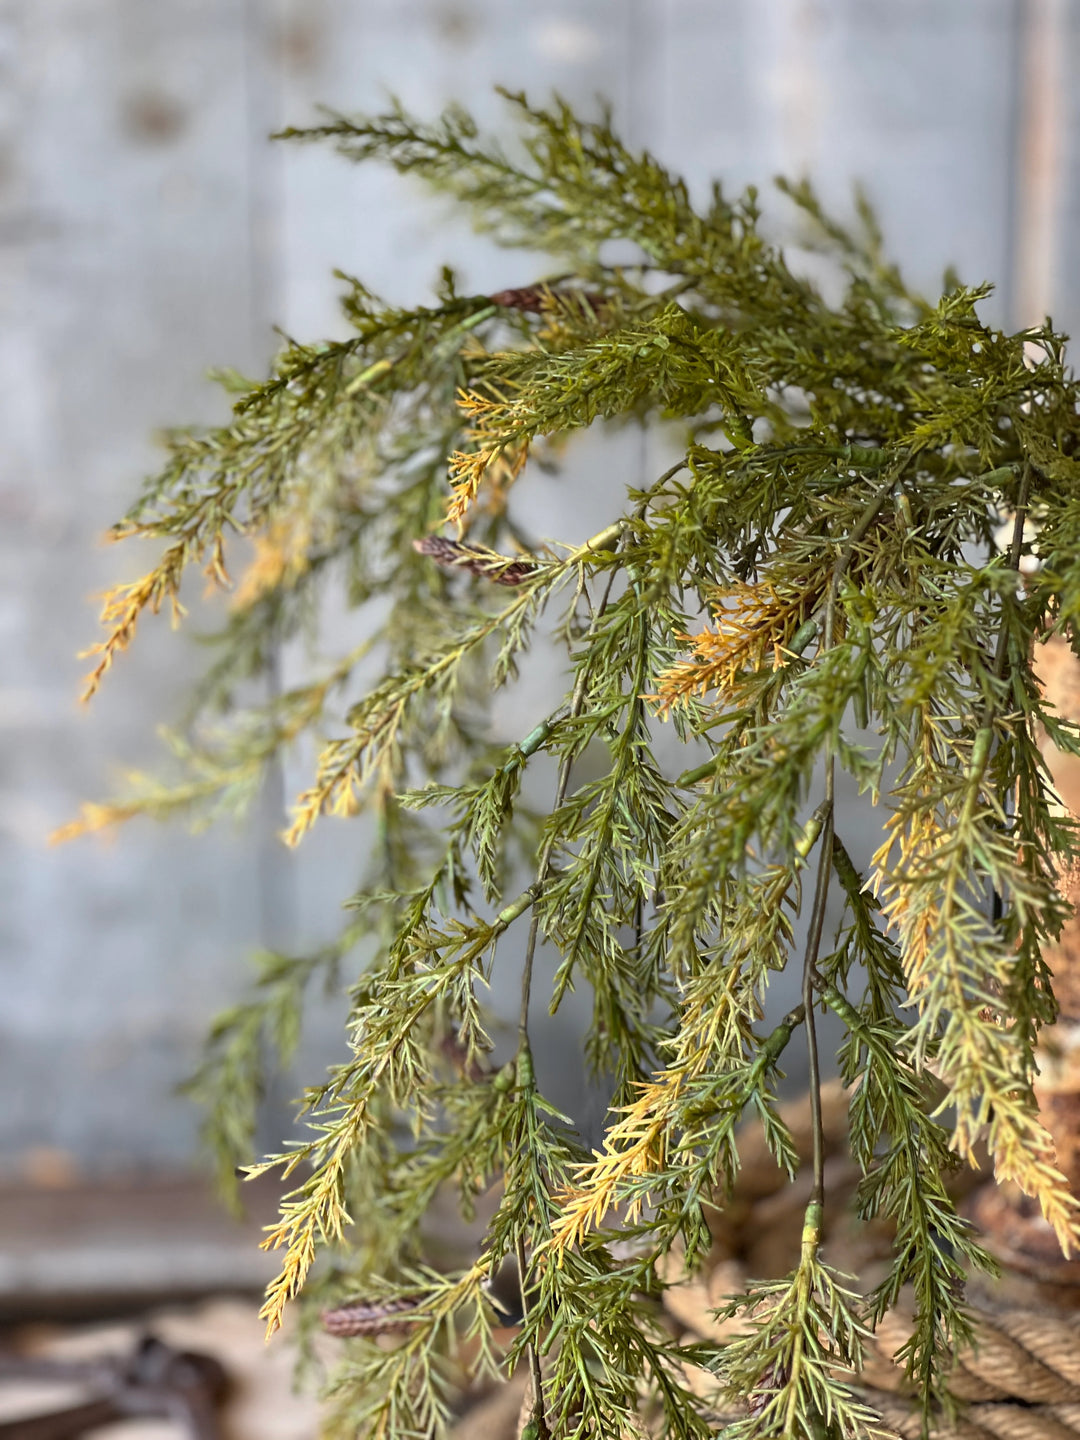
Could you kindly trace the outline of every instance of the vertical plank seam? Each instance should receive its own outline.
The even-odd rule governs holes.
[[[265,367],[274,312],[281,300],[281,165],[276,147],[268,142],[269,133],[281,123],[280,108],[281,88],[276,70],[277,52],[271,49],[265,18],[268,8],[272,19],[278,7],[253,0],[240,0],[243,41],[246,130],[248,294],[249,300],[249,346],[260,371]],[[277,833],[287,821],[286,785],[283,759],[277,755],[268,766],[257,811],[256,874],[260,943],[271,950],[296,943],[295,871]],[[282,691],[280,640],[273,640],[267,657],[265,701],[273,705]]]
[[[1061,219],[1064,102],[1062,73],[1066,25],[1066,0],[1018,0],[1017,14],[1015,136],[1012,151],[1012,263],[1010,321],[1013,328],[1040,324],[1052,307]]]

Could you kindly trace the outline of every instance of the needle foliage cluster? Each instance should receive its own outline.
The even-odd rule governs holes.
[[[999,1175],[1036,1197],[1066,1247],[1078,1236],[1077,1212],[1031,1095],[1036,1035],[1055,1013],[1044,949],[1063,919],[1055,866],[1078,847],[1040,759],[1040,734],[1079,754],[1076,736],[1045,706],[1033,668],[1040,638],[1073,633],[1080,611],[1080,395],[1051,325],[1007,335],[979,317],[988,290],[954,282],[931,304],[887,262],[867,207],[849,229],[828,217],[808,185],[781,185],[807,246],[831,257],[830,280],[815,284],[763,227],[755,191],[694,202],[684,181],[598,123],[508,96],[521,124],[516,149],[500,149],[456,109],[429,125],[400,110],[286,133],[397,169],[449,197],[500,243],[552,256],[548,277],[499,294],[461,294],[448,271],[431,306],[399,310],[344,276],[347,339],[284,345],[265,381],[222,375],[236,402],[230,424],[171,436],[167,461],[115,532],[162,542],[151,571],[107,596],[91,692],[147,612],[175,606],[192,566],[233,594],[172,778],[140,778],[121,800],[87,807],[75,829],[96,829],[141,814],[209,819],[249,803],[284,748],[317,735],[319,758],[284,839],[367,812],[378,836],[339,942],[311,956],[265,955],[250,997],[218,1020],[193,1088],[209,1103],[207,1130],[226,1178],[250,1153],[267,1065],[292,1053],[307,992],[325,976],[348,991],[350,1057],[305,1093],[308,1138],[250,1167],[293,1177],[269,1245],[283,1258],[264,1310],[272,1331],[302,1289],[325,1304],[361,1295],[366,1319],[333,1386],[342,1434],[432,1436],[449,1420],[462,1364],[481,1374],[527,1363],[534,1383],[529,1436],[707,1435],[718,1423],[699,1377],[745,1407],[730,1436],[859,1437],[884,1433],[853,1380],[867,1335],[904,1293],[913,1296],[915,1328],[904,1358],[929,1422],[945,1403],[951,1359],[969,1332],[963,1274],[989,1262],[953,1205],[948,1178],[984,1138]],[[738,1168],[736,1126],[757,1116],[779,1165],[794,1175],[799,1160],[775,1099],[785,1048],[807,1044],[813,1098],[821,1085],[814,1018],[827,1009],[841,1021],[860,1215],[895,1227],[892,1270],[869,1294],[829,1266],[820,1246],[824,1178],[820,1126],[798,1269],[731,1302],[749,1321],[729,1345],[685,1346],[666,1328],[658,1301],[675,1254],[693,1271]],[[527,534],[515,502],[555,442],[589,426],[662,423],[679,436],[678,464],[627,486],[605,529],[582,545]],[[575,986],[592,994],[586,1058],[611,1095],[603,1147],[592,1153],[537,1089],[532,1054],[540,986],[552,1012]],[[359,645],[263,705],[243,701],[281,643],[314,630],[327,592],[354,609]],[[452,1275],[425,1268],[418,1227],[449,1186],[467,1211],[496,1186],[498,1201],[473,1265]],[[565,655],[565,688],[508,743],[492,739],[492,698],[514,680],[539,632]],[[513,1056],[497,1067],[484,992],[517,929],[522,1013]],[[879,813],[885,839],[866,875],[855,869],[833,801],[839,771]],[[509,1259],[521,1266],[524,1315],[507,1350],[489,1280]],[[769,982],[793,966],[803,1000],[775,1029],[762,1024]],[[556,779],[541,813],[521,800],[526,772],[547,757]],[[845,909],[835,936],[824,925],[830,893]]]

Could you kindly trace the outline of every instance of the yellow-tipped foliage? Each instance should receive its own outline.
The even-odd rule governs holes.
[[[1013,1182],[1038,1202],[1066,1255],[1080,1245],[1080,1204],[1057,1165],[1052,1138],[1040,1121],[1030,1083],[1031,1061],[1022,1048],[1016,1025],[999,1009],[1012,987],[1012,973],[1018,958],[988,936],[985,918],[972,905],[969,891],[976,844],[992,858],[996,846],[1003,874],[1016,863],[1014,846],[982,830],[975,796],[984,778],[976,764],[961,795],[965,803],[946,819],[928,795],[917,809],[912,798],[887,821],[886,838],[874,857],[874,880],[886,919],[898,935],[909,999],[919,1014],[912,1035],[914,1054],[946,1084],[942,1107],[955,1107],[951,1144],[961,1158],[977,1166],[976,1143],[985,1136],[1000,1182]],[[931,773],[937,719],[925,709],[920,720],[923,738],[918,768]],[[981,965],[976,946],[984,947]]]
[[[667,1073],[650,1083],[641,1084],[636,1100],[621,1109],[622,1117],[608,1128],[603,1152],[595,1152],[593,1161],[578,1170],[574,1187],[559,1195],[559,1215],[552,1229],[552,1251],[560,1260],[566,1250],[581,1243],[589,1231],[598,1227],[619,1201],[623,1184],[630,1178],[639,1179],[662,1170],[666,1163],[668,1146],[673,1138],[673,1117],[677,1114],[683,1075]],[[627,1223],[635,1223],[640,1217],[645,1197],[639,1193],[624,1207]]]
[[[716,690],[722,698],[743,671],[757,671],[767,664],[777,670],[789,657],[786,649],[805,620],[819,607],[828,576],[814,577],[818,583],[792,592],[779,592],[773,583],[739,584],[714,596],[710,604],[717,626],[685,638],[692,652],[691,657],[668,667],[658,677],[657,698],[665,711],[696,696],[702,697]]]
[[[284,838],[295,845],[320,816],[372,811],[371,828],[341,825],[363,877],[337,939],[302,954],[260,953],[252,989],[216,1021],[193,1089],[210,1103],[207,1131],[222,1176],[251,1160],[273,1068],[295,1056],[305,996],[325,984],[347,1007],[348,1057],[305,1093],[306,1139],[252,1168],[296,1177],[266,1244],[283,1260],[262,1311],[272,1334],[288,1306],[369,1293],[411,1313],[393,1337],[354,1334],[335,1387],[338,1431],[379,1440],[436,1440],[451,1421],[454,1388],[522,1360],[538,1383],[522,1433],[591,1440],[650,1432],[697,1440],[716,1420],[684,1381],[686,1361],[717,1372],[747,1407],[732,1440],[877,1435],[876,1421],[835,1376],[857,1362],[863,1336],[906,1289],[920,1297],[906,1361],[925,1418],[940,1414],[955,1353],[966,1336],[964,1270],[989,1265],[946,1184],[957,1153],[971,1160],[985,1137],[1000,1176],[1034,1194],[1066,1249],[1077,1219],[1031,1093],[1039,1031],[1055,1014],[1045,951],[1063,917],[1056,873],[1080,841],[1048,790],[1038,743],[1080,755],[1078,735],[1049,711],[1031,666],[1032,642],[1049,626],[1072,638],[1080,617],[1080,386],[1050,325],[1009,336],[983,320],[984,286],[923,299],[888,264],[866,207],[850,232],[825,213],[808,185],[781,187],[835,262],[835,283],[816,287],[759,228],[758,197],[711,190],[703,207],[653,156],[629,151],[609,127],[510,97],[527,131],[515,155],[483,140],[460,110],[426,126],[397,107],[369,120],[330,116],[304,138],[330,138],[355,159],[380,158],[459,200],[496,239],[549,254],[550,279],[464,296],[447,270],[432,303],[401,310],[345,278],[346,339],[285,344],[264,381],[223,374],[235,408],[227,426],[169,434],[166,463],[117,532],[161,544],[157,566],[107,595],[91,695],[146,611],[178,606],[184,569],[202,564],[213,590],[228,585],[224,549],[234,541],[248,558],[187,724],[170,743],[181,777],[85,810],[61,836],[108,828],[136,814],[239,812],[289,745],[314,744],[319,757]],[[751,1326],[725,1354],[691,1353],[657,1326],[651,1296],[664,1255],[700,1256],[711,1242],[706,1218],[737,1175],[740,1118],[752,1113],[780,1170],[793,1178],[816,1147],[799,1267],[749,1298]],[[775,1101],[781,1065],[798,1075],[822,1003],[837,1017],[861,1212],[896,1226],[893,1262],[869,1296],[847,1294],[820,1259],[824,1148],[796,1144]],[[580,429],[661,421],[676,463],[653,476],[633,470],[593,539],[573,549],[541,531],[519,497],[538,443],[561,448]],[[614,1098],[595,1152],[537,1089],[542,1015],[575,986],[593,995],[584,1054]],[[434,1199],[456,1191],[466,1213],[490,1195],[495,1205],[464,1277],[420,1273],[423,1216]],[[522,975],[516,1054],[496,1064],[483,1000],[506,966]],[[514,1261],[525,1309],[506,1357],[489,1338],[496,1317],[481,1282]],[[890,818],[868,891],[851,809],[880,802]],[[801,1002],[769,1029],[767,996],[783,970]],[[282,693],[276,683],[281,648],[316,674]],[[352,653],[316,662],[328,614]],[[1038,569],[1024,562],[1025,521],[1038,511]],[[1017,516],[1007,552],[994,548],[1002,507]],[[595,1230],[622,1225],[634,1244],[606,1246]],[[538,629],[546,678],[526,673]],[[431,539],[448,515],[470,538]],[[660,745],[649,699],[671,722]]]
[[[110,630],[106,638],[80,653],[80,658],[97,658],[97,663],[85,679],[81,700],[85,704],[93,697],[117,655],[128,647],[134,637],[139,618],[146,608],[156,614],[167,601],[171,605],[174,626],[184,612],[178,598],[182,574],[187,562],[187,546],[182,542],[168,548],[157,566],[138,580],[115,586],[102,597],[100,622]]]

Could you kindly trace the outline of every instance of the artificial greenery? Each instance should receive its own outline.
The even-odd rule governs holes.
[[[344,276],[347,340],[285,344],[265,382],[222,376],[236,400],[230,425],[170,437],[168,460],[114,534],[165,541],[151,572],[107,596],[91,694],[147,609],[174,608],[189,566],[228,589],[228,566],[245,565],[169,781],[139,780],[126,800],[86,809],[77,830],[143,815],[213,817],[249,802],[282,749],[308,735],[327,736],[284,839],[295,846],[321,816],[373,815],[377,838],[340,942],[312,956],[265,955],[251,997],[217,1021],[195,1088],[209,1103],[207,1129],[226,1179],[250,1151],[268,1051],[289,1055],[308,988],[322,977],[348,987],[350,1058],[306,1094],[308,1139],[249,1168],[293,1176],[270,1246],[283,1254],[264,1309],[272,1332],[305,1283],[321,1302],[362,1297],[347,1360],[333,1384],[340,1430],[393,1438],[436,1433],[452,1412],[456,1354],[481,1374],[527,1362],[534,1384],[530,1436],[706,1435],[715,1423],[684,1369],[704,1365],[746,1409],[727,1435],[823,1437],[884,1433],[852,1384],[865,1338],[905,1289],[914,1294],[915,1330],[904,1356],[929,1421],[946,1401],[951,1357],[969,1332],[962,1276],[989,1263],[950,1199],[949,1175],[984,1136],[998,1173],[1034,1197],[1066,1247],[1080,1226],[1032,1097],[1033,1044],[1055,1009],[1043,948],[1063,919],[1054,866],[1078,847],[1039,758],[1040,731],[1074,754],[1080,743],[1044,705],[1032,667],[1035,644],[1080,617],[1080,394],[1051,325],[1007,335],[979,318],[989,288],[958,285],[928,304],[886,262],[867,207],[849,230],[825,214],[810,187],[781,185],[807,245],[833,257],[821,289],[765,234],[755,191],[694,204],[683,181],[599,124],[513,96],[522,142],[512,154],[483,139],[460,110],[427,125],[400,111],[285,134],[333,143],[353,161],[382,161],[448,195],[500,243],[550,253],[559,274],[500,294],[462,295],[446,271],[432,306],[398,310]],[[670,1251],[697,1265],[737,1168],[736,1125],[758,1116],[779,1166],[799,1164],[775,1101],[780,1061],[798,1035],[807,1048],[817,1140],[799,1267],[731,1302],[752,1321],[729,1345],[682,1347],[662,1325],[657,1300]],[[526,534],[515,499],[560,438],[591,425],[666,424],[682,456],[667,472],[628,484],[604,531],[573,547]],[[816,1016],[838,1016],[862,1218],[886,1217],[897,1234],[891,1273],[867,1295],[820,1255],[823,1178]],[[530,996],[542,974],[552,1011],[574,986],[592,992],[587,1058],[611,1092],[603,1150],[592,1154],[536,1088]],[[266,705],[243,703],[283,640],[318,633],[320,597],[331,590],[356,610],[357,647]],[[425,1269],[418,1227],[431,1201],[451,1185],[467,1210],[495,1185],[500,1199],[474,1264],[461,1274]],[[491,696],[513,682],[539,630],[565,655],[565,692],[506,744],[491,739]],[[526,936],[516,1053],[496,1069],[483,992],[515,928]],[[879,812],[886,836],[867,876],[851,860],[833,804],[838,767]],[[504,1355],[489,1278],[514,1257],[526,1278],[517,1337]],[[776,1028],[761,1024],[769,980],[790,964],[800,972],[802,1001]],[[558,770],[541,814],[521,801],[525,773]],[[835,939],[824,928],[829,892],[845,906]],[[610,264],[611,241],[638,258]]]

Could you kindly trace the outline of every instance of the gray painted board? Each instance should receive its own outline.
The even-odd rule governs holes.
[[[192,1063],[207,1018],[241,987],[244,955],[251,942],[325,937],[362,863],[364,829],[325,823],[294,858],[250,828],[191,839],[178,830],[132,829],[111,844],[47,850],[46,832],[108,786],[115,764],[154,761],[153,725],[176,711],[197,657],[160,622],[149,622],[88,716],[76,712],[77,648],[94,637],[86,595],[136,571],[139,557],[94,546],[154,461],[154,427],[221,417],[224,405],[202,376],[211,364],[258,370],[268,358],[274,323],[303,338],[340,333],[331,268],[343,267],[397,301],[426,295],[442,260],[459,266],[468,285],[491,290],[532,277],[532,257],[498,251],[409,185],[380,171],[356,172],[327,151],[267,144],[269,129],[310,119],[315,103],[369,110],[391,90],[424,114],[461,99],[489,126],[505,123],[494,83],[586,104],[606,93],[626,131],[702,184],[718,173],[730,187],[808,171],[842,209],[857,178],[877,203],[894,250],[927,290],[951,261],[966,279],[999,278],[998,316],[1016,310],[1018,256],[1033,275],[1049,254],[1049,293],[1067,326],[1080,315],[1074,260],[1080,187],[1074,135],[1078,103],[1046,69],[1069,75],[1080,50],[1077,9],[1049,0],[543,0],[265,0],[44,0],[0,0],[0,636],[0,932],[7,1000],[0,1018],[0,1166],[17,1169],[33,1146],[60,1146],[90,1168],[182,1166],[193,1157],[195,1116],[171,1089]],[[606,518],[611,493],[594,476],[622,479],[660,461],[629,434],[614,454],[593,436],[576,447],[566,480],[537,479],[527,502],[539,533],[584,537]],[[508,737],[541,702],[551,675],[541,667],[496,717]],[[317,1068],[340,1047],[333,1015],[315,1022],[306,1062]],[[308,662],[292,651],[281,657],[286,680]],[[286,789],[303,784],[306,760],[290,763]],[[338,618],[334,635],[343,639],[356,618]]]

